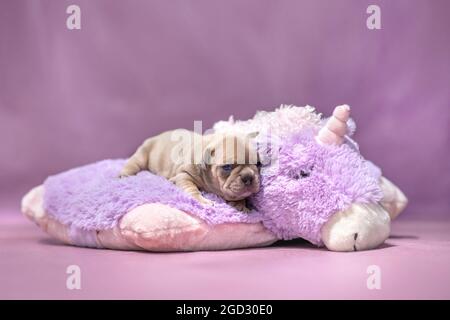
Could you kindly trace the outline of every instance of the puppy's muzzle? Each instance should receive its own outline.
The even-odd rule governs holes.
[[[250,174],[247,174],[240,176],[242,183],[246,186],[251,186],[253,184],[254,176]]]

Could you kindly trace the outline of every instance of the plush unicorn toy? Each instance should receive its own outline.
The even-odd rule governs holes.
[[[67,244],[90,247],[128,250],[173,251],[216,250],[268,245],[280,239],[303,238],[314,244],[336,251],[354,251],[376,248],[389,237],[391,221],[406,207],[407,199],[397,187],[381,175],[381,170],[360,155],[357,144],[350,138],[355,129],[348,106],[338,106],[326,121],[311,107],[283,106],[272,112],[259,112],[251,120],[217,122],[214,127],[215,132],[259,132],[256,141],[262,165],[260,192],[250,199],[255,210],[248,215],[232,209],[215,195],[204,194],[216,203],[213,207],[203,206],[165,179],[146,172],[124,179],[116,178],[125,160],[107,160],[71,170],[48,178],[44,184],[33,189],[23,198],[21,211],[49,234]]]
[[[253,202],[258,211],[271,218],[265,225],[280,238],[287,239],[302,237],[317,245],[325,244],[328,249],[338,251],[364,250],[377,247],[388,238],[390,230],[390,220],[395,218],[406,206],[407,200],[403,193],[387,179],[381,176],[381,170],[360,156],[357,143],[349,137],[355,132],[355,124],[350,117],[350,106],[345,105],[336,107],[331,117],[324,122],[311,106],[302,107],[282,106],[273,112],[258,112],[252,120],[235,122],[232,117],[226,122],[215,123],[215,132],[239,132],[244,133],[259,130],[258,142],[264,146],[259,151],[262,160],[272,164],[262,167],[262,191],[254,197]]]

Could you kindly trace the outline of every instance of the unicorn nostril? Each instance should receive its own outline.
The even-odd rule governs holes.
[[[353,251],[357,251],[356,242],[356,241],[358,237],[358,233],[354,233],[354,236],[353,237],[355,242],[353,246]]]

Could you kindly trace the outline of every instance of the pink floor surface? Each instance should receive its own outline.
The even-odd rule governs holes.
[[[366,252],[337,253],[315,248],[304,241],[282,242],[270,247],[264,248],[215,252],[165,253],[127,252],[81,248],[62,245],[50,238],[24,217],[10,213],[1,215],[0,224],[0,298],[5,299],[231,299],[434,299],[450,299],[450,220],[421,221],[401,218],[394,222],[391,237],[382,248]],[[66,285],[66,267],[76,264],[81,267],[81,290],[67,290]],[[381,288],[369,290],[367,286],[367,268],[372,265],[379,265],[381,273]]]

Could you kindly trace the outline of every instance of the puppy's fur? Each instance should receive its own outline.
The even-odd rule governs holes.
[[[202,196],[200,190],[216,194],[238,209],[245,212],[249,211],[245,204],[245,199],[250,195],[259,191],[260,182],[257,164],[257,153],[249,141],[254,134],[243,138],[236,135],[215,134],[203,135],[182,129],[165,132],[157,136],[147,139],[128,160],[120,173],[120,177],[134,175],[143,170],[148,170],[168,179],[180,187],[202,203],[212,205],[211,201]]]

